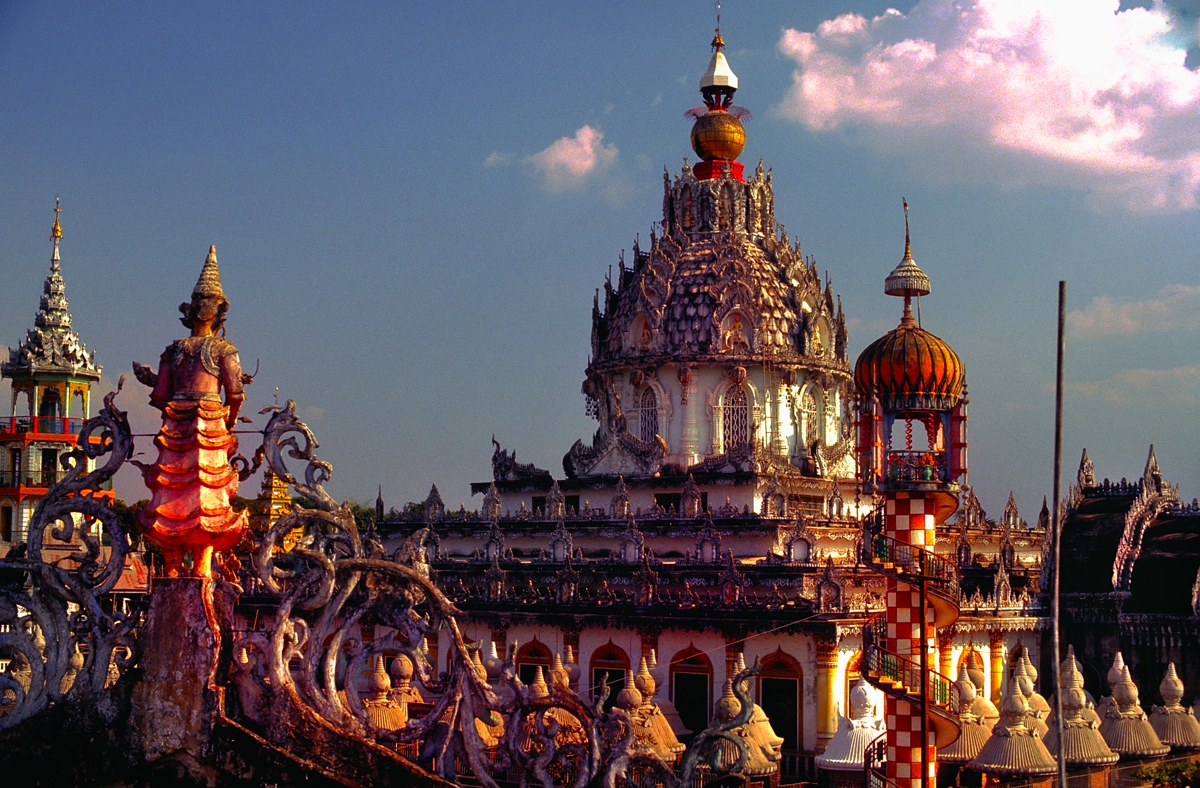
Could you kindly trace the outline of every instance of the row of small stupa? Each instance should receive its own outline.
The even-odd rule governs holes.
[[[1181,751],[1200,750],[1200,728],[1195,709],[1181,706],[1184,686],[1171,662],[1159,687],[1164,703],[1147,715],[1139,703],[1139,694],[1121,654],[1117,654],[1107,677],[1112,693],[1097,704],[1084,687],[1084,680],[1072,648],[1059,668],[1063,690],[1063,750],[1067,767],[1092,767],[1112,764],[1122,758],[1137,759],[1164,756],[1173,749]],[[1005,777],[1047,775],[1056,772],[1059,741],[1051,704],[1036,691],[1037,673],[1026,651],[1022,650],[1014,657],[999,709],[976,689],[985,684],[981,660],[964,662],[956,682],[960,695],[960,737],[936,754],[940,763],[964,766],[978,772]],[[834,770],[861,770],[868,745],[885,730],[872,705],[869,686],[861,678],[850,694],[850,716],[842,719],[839,729],[817,761],[817,767]]]
[[[686,728],[674,706],[666,699],[654,700],[660,682],[656,652],[652,649],[648,658],[642,656],[637,674],[627,672],[624,682],[615,699],[615,705],[626,711],[633,723],[637,749],[656,755],[669,764],[677,763],[686,747],[678,738],[693,732]],[[411,708],[432,701],[413,683],[414,671],[410,658],[399,654],[387,669],[383,656],[377,657],[372,669],[363,674],[362,701],[372,726],[385,731],[396,731],[408,725]],[[502,706],[511,706],[515,692],[523,692],[536,699],[550,697],[552,692],[576,695],[580,670],[570,645],[565,658],[556,652],[548,671],[538,665],[533,681],[526,687],[516,680],[514,685],[502,680],[506,664],[493,641],[486,656],[481,648],[473,652],[473,666],[479,679],[489,684]],[[772,774],[779,769],[783,739],[775,734],[763,709],[755,703],[750,720],[730,731],[748,744],[748,754],[741,773],[756,776]],[[570,743],[586,743],[582,722],[564,708],[554,706],[543,713],[557,724],[556,742],[561,746]],[[741,703],[734,694],[732,679],[726,679],[723,696],[714,704],[713,723],[728,723],[741,712]],[[504,720],[492,712],[475,720],[476,730],[487,747],[499,747],[504,735]],[[534,746],[535,723],[532,716],[525,719],[526,730],[519,742],[526,750]],[[718,762],[727,766],[739,759],[737,749],[729,744],[718,757]],[[740,653],[732,672],[739,673],[747,667]],[[243,650],[238,661],[249,670],[249,655]],[[516,644],[510,645],[510,658],[516,652]]]

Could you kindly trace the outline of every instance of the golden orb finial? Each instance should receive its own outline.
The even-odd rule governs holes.
[[[52,229],[52,240],[62,239],[62,231],[59,219],[59,214],[61,213],[61,209],[59,205],[59,199],[56,195],[55,216],[54,225]]]

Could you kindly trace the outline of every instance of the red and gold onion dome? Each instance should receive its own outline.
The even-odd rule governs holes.
[[[918,325],[912,316],[911,297],[929,294],[930,279],[916,264],[912,257],[906,215],[906,237],[904,258],[885,280],[885,294],[905,297],[904,312],[899,326],[871,344],[860,354],[855,366],[854,381],[862,398],[876,397],[885,410],[948,410],[954,407],[962,396],[965,382],[965,373],[959,357],[947,343]]]

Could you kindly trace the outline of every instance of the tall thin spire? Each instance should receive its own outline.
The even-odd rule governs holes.
[[[905,216],[905,246],[904,255],[900,263],[885,279],[885,294],[904,297],[904,307],[901,325],[910,326],[915,325],[911,310],[911,297],[930,294],[930,279],[917,265],[911,256],[911,238],[909,224],[908,205],[906,199],[902,197],[902,203]]]
[[[51,238],[53,246],[52,252],[51,267],[52,271],[58,271],[60,266],[59,242],[62,237],[62,231],[59,217],[61,210],[58,196],[56,194],[55,205],[55,219],[52,231]]]

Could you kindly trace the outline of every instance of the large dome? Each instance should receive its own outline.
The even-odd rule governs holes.
[[[961,397],[965,379],[965,373],[961,361],[949,345],[928,331],[906,322],[874,342],[863,351],[856,362],[854,377],[857,389],[864,398],[877,397],[885,410],[925,409],[930,410],[946,410],[955,406]]]

